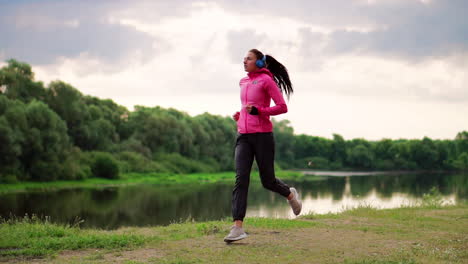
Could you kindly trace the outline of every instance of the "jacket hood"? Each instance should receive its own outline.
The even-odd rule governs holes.
[[[253,72],[250,72],[247,74],[249,78],[254,78],[262,74],[266,74],[272,78],[273,78],[273,74],[266,68],[261,68]]]

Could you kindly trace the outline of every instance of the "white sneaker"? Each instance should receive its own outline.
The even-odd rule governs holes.
[[[232,226],[231,229],[230,233],[224,238],[224,241],[228,243],[246,238],[247,236],[248,235],[244,232],[243,228],[235,226]]]
[[[300,214],[302,208],[302,204],[300,200],[297,192],[295,188],[290,188],[291,193],[293,193],[293,197],[290,201],[289,199],[288,202],[291,207],[293,211],[296,216]]]

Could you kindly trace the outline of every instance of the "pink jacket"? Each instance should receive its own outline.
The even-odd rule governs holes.
[[[248,73],[248,76],[241,79],[240,82],[242,107],[237,124],[238,132],[243,134],[248,133],[271,132],[274,130],[269,116],[282,114],[287,112],[287,106],[279,88],[273,79],[272,73],[267,68],[262,68],[256,71]],[[255,106],[258,110],[258,115],[253,115],[248,113],[244,107],[249,104]],[[275,102],[275,106],[270,107],[271,99]]]

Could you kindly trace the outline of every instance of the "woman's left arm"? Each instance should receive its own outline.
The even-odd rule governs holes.
[[[268,79],[265,84],[265,88],[267,92],[273,100],[275,104],[274,106],[268,107],[258,107],[258,114],[261,115],[277,115],[288,112],[287,106],[284,99],[282,94],[279,88],[273,79]]]

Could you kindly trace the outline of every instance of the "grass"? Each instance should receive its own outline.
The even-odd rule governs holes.
[[[201,183],[211,183],[225,181],[230,181],[234,182],[235,178],[234,172],[222,172],[220,173],[204,173],[182,174],[158,173],[130,173],[122,174],[120,178],[112,180],[111,179],[93,178],[83,180],[42,182],[21,182],[9,184],[0,184],[0,194],[4,193],[53,190],[72,188],[91,188],[143,184],[178,184]],[[277,176],[283,179],[306,180],[314,180],[323,179],[323,177],[313,176],[304,176],[301,172],[287,171],[276,171]],[[258,172],[252,172],[252,181],[259,181]]]
[[[76,250],[90,248],[112,249],[119,248],[130,248],[140,246],[147,241],[156,239],[130,234],[116,234],[111,232],[96,230],[82,230],[77,227],[71,226],[53,224],[46,218],[41,220],[35,216],[25,216],[24,218],[16,219],[2,220],[0,227],[0,232],[1,236],[0,243],[0,256],[39,256],[50,255],[62,250]]]
[[[52,256],[61,251],[66,250],[99,249],[124,249],[128,250],[152,243],[154,245],[163,240],[175,241],[228,232],[230,224],[228,220],[204,222],[199,223],[189,220],[179,223],[174,223],[169,226],[150,228],[148,233],[148,228],[133,228],[129,227],[114,231],[108,231],[93,229],[80,229],[77,225],[73,226],[69,225],[55,224],[46,218],[42,219],[34,216],[6,220],[2,219],[0,225],[0,256],[18,256],[33,257]],[[249,225],[254,228],[268,228],[289,229],[315,226],[314,222],[294,221],[283,219],[249,218]],[[93,253],[88,259],[102,258],[102,254]]]
[[[408,207],[380,210],[366,206],[357,207],[337,214],[317,215],[310,214],[294,219],[249,218],[245,219],[245,228],[249,235],[247,239],[231,244],[225,244],[222,240],[229,230],[232,223],[227,219],[221,221],[199,222],[187,220],[166,226],[148,227],[127,227],[111,231],[106,231],[53,224],[49,219],[40,219],[33,217],[0,221],[0,261],[15,261],[69,263],[262,263],[440,263],[468,263],[468,204],[463,203],[458,205],[444,206],[429,204],[421,204],[417,207]]]

